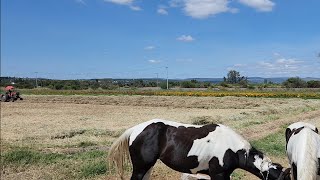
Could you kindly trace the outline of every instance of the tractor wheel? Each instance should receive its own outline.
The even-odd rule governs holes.
[[[6,95],[1,95],[1,101],[6,102],[10,101],[10,98],[8,94],[4,94]]]

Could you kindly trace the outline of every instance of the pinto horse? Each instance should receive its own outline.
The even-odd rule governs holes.
[[[318,133],[318,129],[314,125],[307,123],[302,122],[298,122],[290,125],[286,130],[286,149],[289,161],[293,172],[292,174],[294,180],[320,180],[320,137]]]
[[[130,157],[133,165],[133,170],[131,180],[144,180],[149,179],[152,169],[158,158],[170,168],[180,172],[192,174],[200,173],[209,175],[211,179],[218,180],[230,180],[230,175],[235,169],[240,168],[252,173],[261,179],[268,180],[284,179],[289,180],[291,176],[283,168],[280,164],[273,163],[261,152],[252,147],[247,140],[228,127],[220,124],[213,124],[201,126],[197,125],[184,124],[160,119],[155,119],[137,125],[125,131],[112,145],[109,152],[109,161],[114,164],[120,175],[123,180],[123,166],[126,159]]]

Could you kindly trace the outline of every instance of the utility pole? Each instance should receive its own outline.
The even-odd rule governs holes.
[[[36,88],[38,88],[38,84],[37,80],[38,76],[38,74],[37,76],[38,72],[35,72],[36,76]]]
[[[168,67],[166,67],[167,77],[167,89],[169,89],[168,80]]]
[[[158,87],[158,73],[154,73],[157,75],[156,82],[156,87]]]

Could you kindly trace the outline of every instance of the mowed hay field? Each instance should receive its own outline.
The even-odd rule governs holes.
[[[267,153],[274,162],[278,162],[286,167],[288,166],[284,150],[285,146],[284,130],[287,125],[293,122],[300,121],[310,122],[320,127],[320,100],[294,98],[290,99],[278,98],[215,97],[187,97],[165,96],[36,96],[24,96],[24,101],[1,103],[1,179],[117,179],[114,170],[107,164],[107,152],[113,141],[126,129],[139,123],[155,118],[161,118],[186,123],[193,123],[212,122],[225,124],[235,129],[259,149]],[[171,170],[159,162],[153,170],[152,179],[179,179],[180,173]],[[242,171],[236,171],[233,175],[233,179],[258,179]],[[127,172],[129,178],[130,167],[128,165]]]

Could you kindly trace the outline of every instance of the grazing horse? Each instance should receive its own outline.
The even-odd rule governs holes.
[[[288,158],[293,172],[292,174],[294,180],[320,180],[320,137],[318,133],[318,129],[314,125],[307,123],[302,122],[298,122],[290,125],[286,130],[286,149]]]
[[[114,164],[120,175],[123,180],[123,169],[124,161],[130,157],[133,165],[133,170],[131,180],[144,180],[149,179],[152,169],[158,158],[170,168],[180,172],[192,174],[200,173],[209,175],[211,179],[218,180],[229,180],[232,172],[237,168],[243,169],[252,173],[261,179],[268,180],[273,180],[280,179],[291,180],[288,171],[283,172],[283,167],[279,164],[272,163],[263,153],[252,147],[244,138],[228,127],[220,124],[213,124],[201,126],[197,125],[184,124],[160,119],[155,119],[137,125],[125,131],[112,145],[109,152],[109,161]]]

